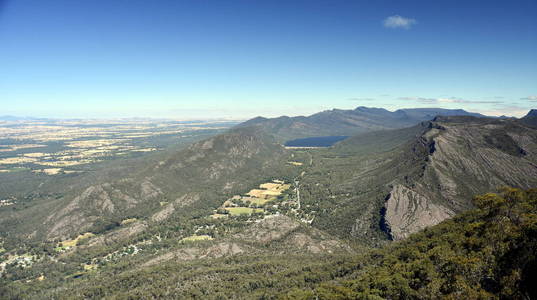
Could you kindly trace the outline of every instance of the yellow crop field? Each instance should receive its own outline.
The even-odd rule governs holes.
[[[264,192],[267,190],[257,189],[253,189],[249,191],[249,192],[245,194],[252,197],[260,198],[267,197],[264,194]]]
[[[37,159],[36,158],[28,157],[10,157],[8,158],[0,159],[0,164],[13,164],[32,163],[37,161]]]
[[[91,148],[103,146],[107,146],[121,142],[128,141],[124,139],[99,139],[97,140],[92,140],[76,141],[70,142],[66,145],[69,147],[78,148]]]
[[[250,201],[250,203],[258,205],[263,205],[268,202],[276,199],[274,198],[249,198],[246,200]]]
[[[279,189],[277,188],[281,187],[281,184],[277,183],[264,183],[259,186],[260,188],[269,190],[272,189]]]
[[[69,247],[71,248],[76,246],[78,242],[78,241],[89,238],[93,237],[95,235],[92,233],[88,232],[83,234],[82,234],[77,237],[74,239],[61,242],[61,246],[62,250],[67,248]]]
[[[18,145],[2,145],[0,151],[0,152],[4,152],[15,151],[22,149],[28,149],[33,148],[46,147],[46,145],[40,144],[22,144]]]
[[[73,161],[69,161],[65,160],[67,161],[55,161],[35,162],[40,165],[56,167],[63,167],[72,166],[90,163],[95,162],[97,162],[97,160],[85,160]]]
[[[264,210],[260,208],[246,207],[238,207],[232,200],[241,200],[247,203],[251,203],[248,205],[262,206],[271,201],[277,200],[277,196],[280,196],[284,191],[288,190],[291,186],[290,184],[285,184],[285,182],[280,180],[274,180],[271,182],[264,183],[259,185],[260,189],[253,189],[246,193],[245,196],[236,195],[223,203],[221,207],[229,212],[231,216],[250,214],[258,212],[263,212]],[[227,215],[212,214],[211,218],[219,218]]]
[[[28,157],[34,158],[38,158],[50,155],[47,153],[35,152],[37,153],[27,153],[23,154],[23,156]]]
[[[269,197],[273,196],[277,196],[281,194],[283,192],[280,190],[268,190],[263,193],[264,196],[269,196]]]
[[[143,148],[139,149],[135,149],[131,151],[138,152],[148,152],[155,151],[158,149],[154,148]]]
[[[61,168],[46,168],[48,169],[35,170],[32,172],[37,173],[43,173],[49,175],[55,175],[59,174],[62,170]]]

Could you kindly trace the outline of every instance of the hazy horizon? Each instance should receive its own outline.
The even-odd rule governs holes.
[[[192,118],[184,117],[153,117],[149,116],[145,117],[141,116],[132,116],[116,117],[112,116],[108,117],[65,117],[43,116],[20,115],[4,114],[0,113],[0,118],[13,117],[23,119],[40,119],[63,120],[138,120],[154,120],[177,121],[183,121],[187,122],[192,121],[218,121],[227,122],[225,121],[234,122],[232,121],[243,122],[258,117],[274,118],[279,117],[288,117],[309,116],[320,112],[332,110],[352,110],[361,107],[383,109],[393,112],[398,110],[422,108],[441,109],[441,107],[404,107],[390,110],[382,107],[364,106],[360,106],[347,109],[335,108],[335,107],[314,112],[311,114],[303,114],[299,113],[295,114],[267,115],[254,115],[246,118],[228,117],[223,116],[221,117],[216,116],[214,117],[190,117]],[[502,115],[482,114],[486,116],[495,117],[503,116],[508,117],[523,117],[528,113],[530,109],[519,116],[508,115],[506,114]],[[464,110],[471,113],[481,113],[477,111]],[[454,110],[459,108],[450,108]]]

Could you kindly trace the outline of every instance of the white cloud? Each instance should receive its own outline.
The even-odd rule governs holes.
[[[533,95],[526,97],[520,99],[523,100],[527,100],[531,102],[537,102],[537,95]]]
[[[471,110],[488,116],[504,116],[515,117],[519,118],[524,116],[528,113],[529,109],[527,108],[511,105],[505,105],[507,106],[503,106],[496,109],[475,109]]]
[[[390,16],[385,19],[383,23],[385,28],[398,28],[409,29],[418,22],[415,19],[407,18],[397,15],[393,15],[395,16]]]
[[[473,100],[469,100],[455,97],[445,98],[435,98],[415,97],[400,97],[399,100],[415,101],[420,103],[429,104],[455,103],[462,104],[499,104],[504,102],[502,101],[489,101]]]
[[[368,102],[374,101],[377,99],[371,98],[364,98],[356,97],[354,98],[348,98],[349,101]]]
[[[436,103],[438,102],[437,99],[433,98],[417,97],[399,97],[399,100],[414,101],[422,103]]]

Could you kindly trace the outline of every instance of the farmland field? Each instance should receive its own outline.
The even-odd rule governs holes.
[[[171,146],[197,140],[206,136],[215,134],[232,126],[236,123],[229,121],[187,121],[124,119],[114,120],[74,120],[33,119],[25,120],[0,121],[0,173],[8,173],[26,171],[33,171],[34,176],[50,176],[71,174],[83,171],[86,166],[119,158],[136,157],[151,152],[159,151]]]
[[[263,209],[258,209],[247,207],[231,207],[225,209],[233,216],[237,215],[250,214],[254,213],[263,212]]]

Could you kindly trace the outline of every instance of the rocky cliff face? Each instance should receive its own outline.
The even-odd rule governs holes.
[[[405,237],[409,234],[420,230],[424,228],[438,223],[454,215],[453,211],[446,207],[435,203],[425,196],[402,185],[396,185],[391,192],[386,204],[386,221],[390,228],[392,238],[397,240]]]
[[[401,239],[416,231],[436,224],[472,206],[468,199],[477,194],[496,190],[504,185],[525,188],[535,187],[537,183],[537,131],[517,121],[511,120],[498,120],[456,117],[444,117],[436,119],[429,124],[429,129],[420,137],[421,143],[415,143],[415,147],[425,148],[421,176],[410,182],[401,182],[394,185],[386,202],[386,220],[394,239]]]

